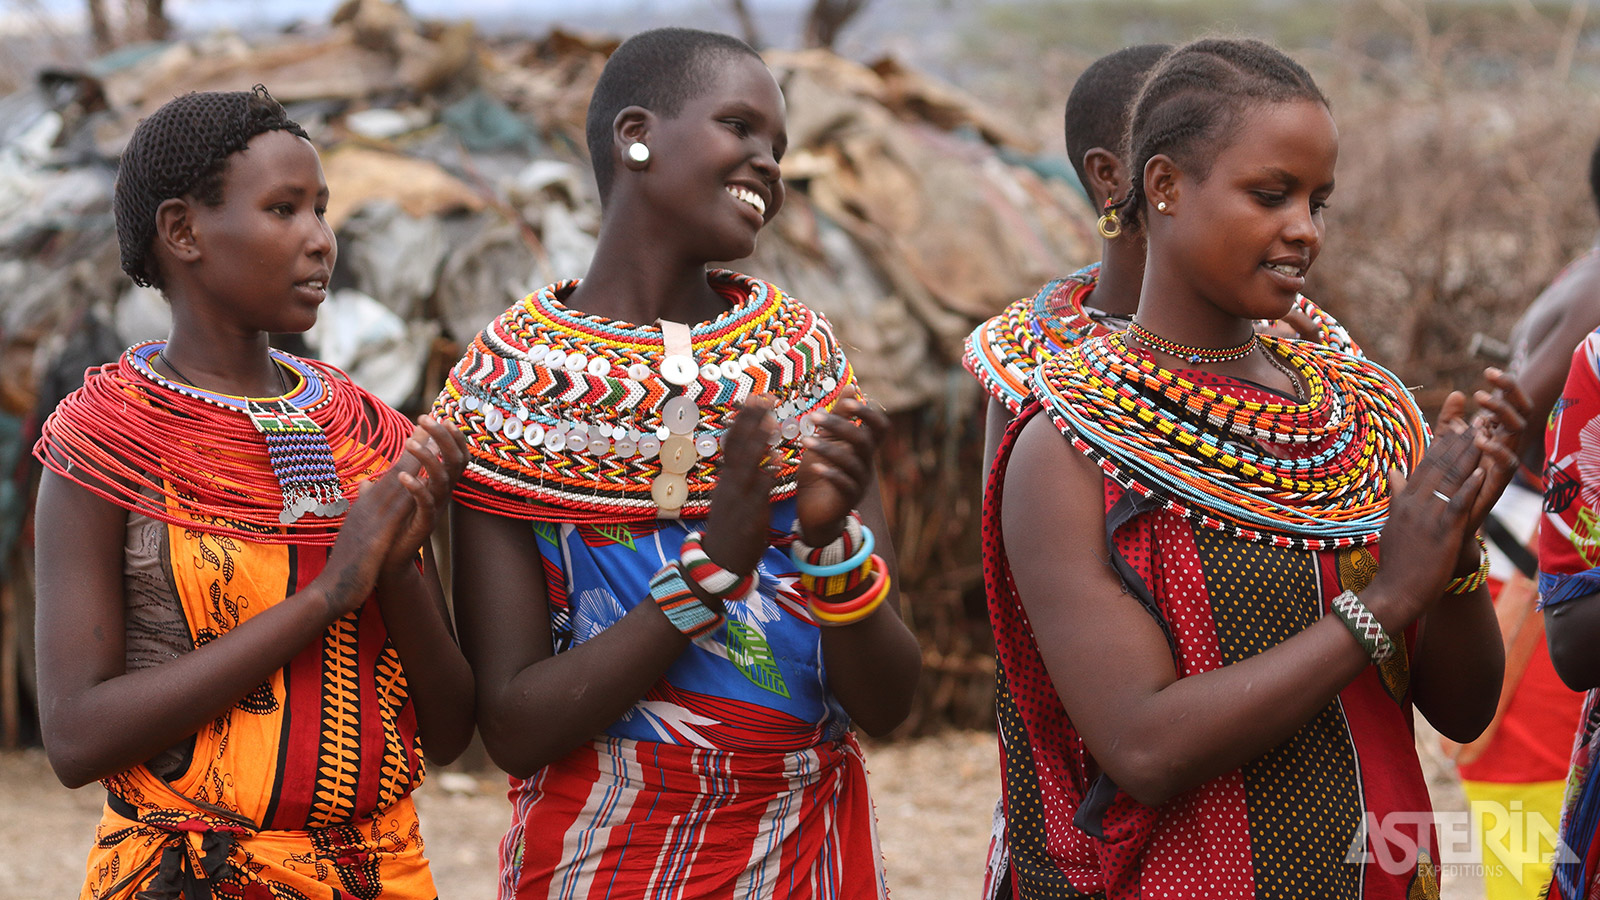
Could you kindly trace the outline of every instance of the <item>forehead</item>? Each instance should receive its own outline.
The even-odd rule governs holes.
[[[287,131],[275,130],[261,133],[250,139],[245,149],[230,156],[223,183],[225,196],[237,191],[257,193],[283,187],[293,187],[307,189],[314,193],[324,189],[326,185],[317,151],[310,142]]]
[[[1234,128],[1234,137],[1218,154],[1213,168],[1245,173],[1265,169],[1282,170],[1307,183],[1320,184],[1332,181],[1338,153],[1338,132],[1330,112],[1325,105],[1310,99],[1262,104],[1243,112]]]
[[[771,71],[759,58],[742,53],[715,53],[703,60],[702,83],[697,96],[690,100],[686,107],[712,107],[741,103],[763,110],[774,110],[779,117],[784,114],[785,102],[781,91]]]

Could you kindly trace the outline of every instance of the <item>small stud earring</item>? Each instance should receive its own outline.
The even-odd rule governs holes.
[[[1160,212],[1165,212],[1168,205],[1166,201],[1159,201],[1157,204],[1157,210]]]
[[[633,161],[639,163],[643,163],[648,161],[650,157],[650,149],[640,141],[636,141],[629,144],[627,151],[629,158]]]

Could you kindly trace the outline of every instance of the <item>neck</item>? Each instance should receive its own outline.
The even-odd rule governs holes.
[[[166,377],[189,383],[193,386],[235,396],[262,397],[281,395],[284,391],[284,377],[269,353],[268,335],[264,332],[238,333],[223,329],[208,328],[179,313],[180,307],[175,303],[172,329],[161,354],[167,361],[156,360],[157,369]]]
[[[1144,242],[1125,235],[1116,240],[1104,240],[1101,267],[1090,302],[1097,310],[1120,317],[1130,317],[1137,311],[1144,272]]]
[[[583,280],[565,303],[572,309],[634,324],[649,324],[659,319],[694,324],[712,319],[729,308],[726,300],[709,285],[706,274],[708,261],[681,258],[666,243],[641,238],[641,233],[650,231],[616,223],[639,221],[626,210],[611,210],[604,220],[593,259]]]

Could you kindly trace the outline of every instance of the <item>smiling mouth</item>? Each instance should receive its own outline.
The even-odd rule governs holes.
[[[1304,277],[1306,271],[1306,267],[1296,265],[1277,263],[1263,263],[1264,267],[1289,277],[1296,278]]]
[[[751,206],[764,217],[766,210],[766,203],[761,196],[746,188],[734,185],[728,185],[724,188],[735,198]]]
[[[319,292],[325,292],[327,287],[325,280],[313,279],[296,283],[296,287]]]

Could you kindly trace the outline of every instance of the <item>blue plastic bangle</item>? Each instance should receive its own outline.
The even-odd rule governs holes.
[[[792,544],[790,556],[799,573],[814,577],[828,577],[844,574],[859,568],[869,560],[874,550],[875,538],[872,530],[863,524],[861,528],[863,535],[862,545],[850,559],[832,565],[814,565],[796,556]]]

